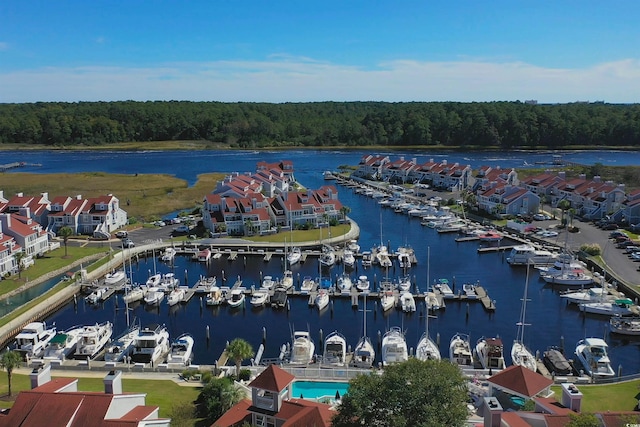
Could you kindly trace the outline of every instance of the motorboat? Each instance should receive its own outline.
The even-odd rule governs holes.
[[[375,250],[375,259],[378,265],[382,268],[389,268],[393,265],[389,255],[387,247],[384,245],[379,245]]]
[[[353,283],[350,277],[347,273],[344,273],[337,277],[337,288],[341,294],[349,294],[353,285]]]
[[[183,301],[185,297],[186,293],[185,289],[182,287],[174,287],[170,292],[167,297],[167,302],[169,306],[173,306]]]
[[[406,341],[402,330],[397,326],[392,328],[384,334],[381,347],[382,355],[381,354],[383,366],[385,366],[396,363],[400,363],[408,360],[408,353]]]
[[[63,361],[72,356],[76,349],[80,333],[84,327],[80,326],[77,326],[62,332],[58,332],[48,343],[44,350],[43,359],[49,361],[58,360]]]
[[[195,283],[194,289],[196,293],[210,293],[217,285],[217,280],[216,276],[200,276],[199,280]]]
[[[163,300],[165,295],[164,291],[157,287],[150,287],[147,291],[144,297],[145,304],[150,305],[159,305]]]
[[[133,324],[113,340],[105,347],[104,358],[105,362],[109,362],[116,363],[125,361],[125,359],[130,353],[132,349],[134,339],[138,334],[141,327],[137,324]]]
[[[230,307],[235,308],[239,307],[243,305],[245,301],[245,297],[244,292],[240,289],[233,289],[230,293],[230,295],[228,299],[227,298],[227,303]]]
[[[166,247],[164,251],[160,257],[160,260],[164,262],[172,262],[177,252],[173,247]]]
[[[516,338],[513,343],[511,349],[511,358],[513,365],[524,367],[534,372],[537,372],[537,362],[535,357],[524,343],[524,335],[526,323],[526,311],[528,291],[530,266],[527,266],[526,280],[524,290],[524,295],[522,299],[520,318],[517,324],[517,331]]]
[[[471,283],[464,283],[462,289],[463,293],[467,300],[468,299],[477,299],[478,296],[476,290],[476,285],[475,285]]]
[[[205,263],[210,261],[212,254],[211,250],[208,248],[204,248],[206,249],[201,250],[198,252],[196,257],[197,261],[201,262],[205,262]]]
[[[360,250],[360,246],[357,241],[358,240],[351,240],[348,244],[347,248],[353,252],[351,253],[357,254]]]
[[[275,281],[271,275],[265,275],[262,280],[261,283],[261,288],[268,290],[270,290],[274,287],[276,282]]]
[[[252,307],[262,307],[266,304],[269,295],[267,290],[263,290],[261,289],[253,292],[250,301],[250,303]]]
[[[157,274],[150,275],[147,280],[146,282],[146,286],[149,287],[155,287],[159,286],[162,279],[162,275],[159,273],[155,273]]]
[[[181,335],[171,343],[169,353],[167,357],[167,365],[175,365],[188,366],[191,361],[194,343],[194,338],[189,334],[186,333]]]
[[[561,274],[542,274],[541,277],[546,283],[567,286],[574,286],[583,287],[592,284],[594,281],[593,277],[580,268],[581,269],[570,269],[572,270],[565,269]]]
[[[301,284],[300,288],[300,292],[303,294],[307,294],[314,290],[316,286],[317,282],[310,276],[305,276]]]
[[[353,267],[355,263],[355,258],[354,253],[348,248],[343,251],[343,255],[342,260],[343,264],[348,267]]]
[[[287,262],[289,266],[293,265],[297,263],[301,260],[302,255],[301,250],[299,247],[293,247],[287,255]]]
[[[429,311],[433,311],[438,310],[441,308],[440,302],[437,296],[434,291],[430,291],[425,294],[425,302]]]
[[[123,301],[128,304],[134,302],[143,300],[146,294],[147,290],[147,286],[136,286],[127,290],[123,296]]]
[[[336,260],[336,256],[335,252],[332,247],[327,245],[323,245],[321,253],[319,259],[320,265],[326,267],[330,267],[334,265]]]
[[[611,301],[614,297],[610,295],[606,289],[599,287],[594,287],[571,292],[567,292],[560,294],[560,297],[564,299],[569,303],[580,304],[584,303],[599,302],[604,302]]]
[[[364,294],[363,321],[363,335],[354,348],[353,361],[353,366],[360,368],[371,368],[375,359],[375,350],[370,339],[367,335],[366,318],[367,309],[366,300],[366,294]]]
[[[608,345],[602,338],[585,338],[577,343],[575,351],[575,354],[577,358],[581,363],[586,373],[593,377],[613,377],[615,373],[607,353]]]
[[[412,293],[407,291],[404,291],[400,296],[400,300],[402,311],[406,313],[415,312],[416,310],[416,306],[415,299]]]
[[[216,286],[214,286],[207,295],[206,298],[206,305],[211,306],[216,306],[221,305],[224,301],[224,296],[220,288]]]
[[[362,292],[369,291],[370,286],[370,282],[366,275],[362,275],[360,276],[359,276],[356,284],[356,288],[360,291]]]
[[[133,347],[131,353],[131,360],[135,363],[145,363],[157,364],[161,359],[165,357],[169,350],[169,334],[167,329],[164,325],[152,324],[140,329],[133,342]]]
[[[109,288],[105,287],[100,287],[95,289],[94,289],[89,295],[85,297],[85,301],[90,304],[96,304],[103,301],[109,290]]]
[[[363,267],[370,267],[372,264],[372,253],[369,251],[365,251],[363,252],[362,253],[362,257],[361,262]]]
[[[310,333],[306,331],[295,331],[292,340],[290,363],[293,364],[307,365],[313,361],[315,353],[315,345],[310,336]]]
[[[112,286],[116,286],[124,283],[126,279],[126,275],[124,270],[116,270],[105,274],[104,285],[108,287]]]
[[[629,316],[633,314],[632,308],[633,304],[633,301],[627,298],[621,298],[613,301],[581,303],[579,306],[580,311],[587,313],[609,316]]]
[[[494,338],[486,338],[482,337],[476,342],[475,352],[476,358],[481,364],[483,369],[496,369],[501,370],[505,368],[505,362],[503,354],[503,344],[501,339],[496,337]]]
[[[167,273],[163,275],[157,287],[165,292],[169,292],[180,285],[180,281],[175,275],[174,273]]]
[[[435,227],[438,233],[446,233],[459,232],[467,226],[467,222],[462,219],[456,219],[451,221],[447,221]]]
[[[84,326],[80,333],[74,358],[79,359],[92,359],[98,355],[103,349],[111,338],[113,331],[113,324],[108,321],[101,323],[97,323],[94,325]]]
[[[285,270],[283,274],[283,277],[279,285],[287,290],[294,286],[293,274],[291,270]]]
[[[44,349],[48,344],[56,335],[56,327],[54,325],[48,329],[45,322],[31,322],[25,326],[15,339],[15,344],[13,350],[18,352],[26,359],[41,357],[44,353]]]
[[[408,276],[403,276],[398,279],[398,283],[397,286],[399,291],[402,292],[407,292],[411,290],[412,282],[411,283],[411,278]]]
[[[450,287],[448,279],[444,278],[439,278],[441,279],[437,279],[432,288],[437,291],[441,294],[444,299],[451,299],[455,298],[454,293]]]
[[[383,311],[387,311],[394,307],[396,300],[393,291],[385,291],[380,293],[380,301],[381,307]]]
[[[614,316],[610,319],[609,326],[612,333],[620,334],[621,335],[640,336],[640,317],[635,316],[629,317]]]
[[[474,364],[474,360],[469,335],[458,333],[451,338],[449,348],[449,358],[452,363],[463,368],[473,368]]]
[[[325,309],[329,304],[330,299],[329,295],[328,290],[324,289],[320,289],[318,292],[317,296],[315,297],[314,304],[317,308],[319,311]]]
[[[515,266],[520,265],[533,265],[537,266],[542,265],[550,265],[554,263],[558,257],[558,255],[546,250],[538,249],[531,245],[527,244],[519,245],[513,247],[506,261],[511,265]]]
[[[325,337],[323,357],[323,364],[326,364],[338,366],[344,366],[346,362],[347,350],[346,338],[338,332],[334,331]]]
[[[573,374],[573,368],[571,364],[560,350],[554,347],[551,347],[544,352],[542,359],[545,366],[549,371],[551,373],[555,375],[569,375]]]
[[[544,275],[553,276],[562,274],[566,270],[570,270],[585,269],[587,265],[577,260],[571,256],[561,255],[551,264],[538,266],[535,268],[539,270],[540,277]]]
[[[271,307],[277,309],[283,308],[287,305],[288,297],[287,293],[287,289],[282,287],[278,286],[274,290],[274,292],[271,298]]]

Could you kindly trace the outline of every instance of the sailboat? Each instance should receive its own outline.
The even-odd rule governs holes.
[[[429,313],[428,307],[425,307],[425,331],[419,341],[416,348],[416,357],[420,360],[441,360],[441,355],[437,344],[430,338],[428,325]],[[428,248],[427,280],[429,284],[429,274],[430,264],[429,260],[430,256],[430,248]]]
[[[512,363],[518,366],[522,366],[536,372],[537,370],[537,363],[535,358],[529,349],[524,345],[524,330],[527,325],[525,322],[529,275],[530,266],[527,264],[526,282],[525,280],[524,296],[522,300],[522,305],[519,322],[517,323],[518,327],[517,336],[512,345],[511,352]]]
[[[368,335],[367,337],[366,318],[367,309],[366,302],[366,293],[364,294],[363,323],[363,335],[358,342],[354,350],[353,363],[354,366],[360,368],[371,368],[375,359],[375,350]]]

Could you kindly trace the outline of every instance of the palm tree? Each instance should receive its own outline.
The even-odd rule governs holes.
[[[24,251],[20,251],[15,254],[15,260],[16,260],[19,277],[20,280],[21,278],[21,274],[24,269],[23,259],[24,259],[26,255]]]
[[[57,235],[62,237],[65,248],[65,257],[69,256],[68,255],[67,250],[67,246],[69,237],[73,235],[73,231],[70,227],[66,226],[63,226],[58,230]]]
[[[20,365],[22,361],[22,357],[20,353],[13,351],[7,350],[0,357],[0,369],[4,369],[7,371],[8,379],[8,396],[12,396],[12,373],[14,369]]]
[[[230,342],[227,346],[225,350],[229,358],[235,362],[236,368],[236,377],[239,377],[240,367],[243,360],[254,356],[254,352],[251,344],[244,340],[245,339],[237,338]]]
[[[340,211],[342,215],[344,220],[346,220],[346,216],[351,212],[351,209],[347,206],[342,206],[340,209]]]
[[[561,223],[562,225],[566,225],[565,212],[571,207],[571,203],[567,200],[561,200],[557,205],[558,208],[561,209]]]

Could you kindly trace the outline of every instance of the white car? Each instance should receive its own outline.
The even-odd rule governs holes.
[[[115,236],[118,238],[124,238],[128,237],[128,232],[125,230],[120,230],[115,233]]]
[[[542,237],[556,237],[558,236],[558,232],[549,230],[542,233]]]
[[[532,216],[533,219],[538,221],[549,220],[550,218],[550,216],[544,214],[538,213]]]

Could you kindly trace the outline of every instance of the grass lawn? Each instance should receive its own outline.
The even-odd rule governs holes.
[[[634,380],[615,384],[601,385],[578,385],[579,391],[583,394],[582,407],[582,412],[588,413],[610,411],[633,411],[637,405],[638,401],[640,386],[640,380]],[[562,397],[562,388],[559,386],[551,386],[556,398],[559,402]]]
[[[261,236],[241,237],[244,239],[259,242],[268,242],[283,243],[286,241],[287,244],[298,242],[317,241],[328,238],[330,236],[340,236],[346,234],[350,229],[350,224],[341,224],[343,225],[331,226],[329,231],[328,228],[304,230],[295,230],[291,232],[282,232],[277,234]]]

